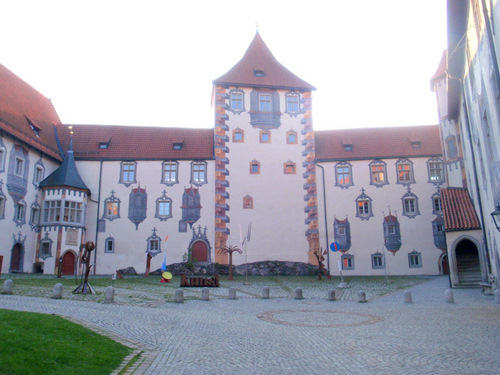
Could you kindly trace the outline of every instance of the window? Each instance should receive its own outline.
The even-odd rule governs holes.
[[[104,212],[103,217],[111,221],[115,219],[120,218],[120,200],[114,196],[115,192],[111,190],[111,196],[105,199],[104,202]]]
[[[49,233],[45,231],[45,236],[42,238],[40,242],[39,255],[40,258],[45,259],[52,256],[51,253],[52,244],[53,242],[51,238],[50,240]]]
[[[254,69],[254,76],[257,77],[264,77],[264,75],[265,75],[263,70],[260,70]]]
[[[397,181],[399,184],[403,184],[405,185],[409,184],[414,183],[413,170],[413,166],[411,161],[407,159],[401,159],[403,160],[399,160],[396,164],[397,172]]]
[[[207,183],[207,175],[206,177],[207,164],[204,162],[192,162],[192,167],[191,182],[196,185]]]
[[[403,215],[412,218],[419,215],[418,199],[416,195],[413,194],[409,188],[408,187],[408,192],[402,197],[403,211]]]
[[[23,177],[24,175],[24,159],[19,157],[16,157],[15,160],[15,165],[14,174],[18,176]]]
[[[422,260],[421,253],[414,251],[408,254],[409,265],[409,268],[422,268]]]
[[[293,162],[289,161],[285,163],[284,164],[284,174],[296,174],[296,164]]]
[[[291,130],[287,132],[287,144],[296,144],[298,143],[297,132]]]
[[[2,219],[6,216],[4,216],[5,212],[5,200],[6,202],[5,195],[4,197],[2,193],[0,196],[0,219]],[[0,193],[1,194],[1,191]]]
[[[286,107],[286,111],[285,112],[293,116],[298,114],[300,111],[300,107],[299,102],[300,104],[300,98],[298,94],[296,93],[289,93],[285,94]]]
[[[346,233],[346,228],[344,227],[339,227],[338,230],[339,235],[345,235]]]
[[[370,184],[375,185],[378,187],[382,187],[383,185],[388,184],[386,170],[386,163],[381,161],[374,161],[369,164],[370,170],[370,176],[371,180]]]
[[[38,165],[35,167],[34,174],[34,178],[33,183],[37,185],[42,181],[44,173],[44,170],[42,166]]]
[[[152,231],[153,233],[151,236],[147,238],[147,247],[146,251],[149,255],[154,256],[161,252],[161,238],[156,235],[157,230],[154,227]]]
[[[183,148],[183,142],[174,142],[172,147],[174,151],[175,150],[182,150]]]
[[[433,208],[433,214],[442,214],[442,204],[441,200],[440,195],[439,193],[435,194],[434,194],[432,198]]]
[[[233,142],[238,143],[243,143],[244,141],[244,132],[242,129],[238,128],[233,130],[232,138]]]
[[[456,142],[456,137],[454,136],[448,136],[446,140],[447,149],[448,157],[451,159],[456,158],[458,155],[457,147]]]
[[[107,237],[105,241],[105,250],[104,248],[105,253],[114,253],[115,247],[115,241],[113,237]]]
[[[99,145],[99,149],[108,149],[109,145],[109,142],[100,142]]]
[[[371,255],[372,263],[372,269],[383,269],[385,268],[384,255],[380,253],[376,253]]]
[[[243,198],[243,209],[253,209],[253,198],[250,196],[248,195]]]
[[[37,226],[39,224],[40,216],[40,210],[39,206],[32,206],[31,209],[31,213],[30,222],[33,226]]]
[[[82,202],[66,201],[64,203],[64,217],[63,221],[67,223],[82,224],[83,224],[83,215]]]
[[[125,184],[127,187],[134,183],[136,183],[136,162],[122,162],[121,165],[121,170],[120,181],[118,182]]]
[[[271,135],[270,131],[262,130],[261,130],[259,134],[260,142],[261,143],[271,143]]]
[[[443,164],[442,160],[435,158],[428,160],[428,166],[429,182],[433,183],[438,184],[442,183],[444,181],[443,168]]]
[[[336,186],[338,186],[342,188],[348,188],[348,187],[353,185],[352,178],[352,166],[348,163],[344,162],[340,162],[335,166],[336,178]]]
[[[354,256],[349,254],[345,254],[347,255],[342,255],[341,259],[342,263],[342,270],[354,270]]]
[[[367,195],[366,194],[364,188],[362,188],[361,193],[357,198],[356,201],[356,216],[360,218],[362,220],[367,220],[371,217],[373,216],[372,209],[372,202],[371,198]]]
[[[5,150],[2,145],[1,140],[0,139],[0,172],[3,172],[4,170],[5,154]]]
[[[166,191],[164,190],[161,197],[159,197],[156,201],[156,213],[155,217],[161,219],[159,220],[164,221],[172,217],[172,200],[166,196]]]
[[[396,227],[393,225],[389,225],[388,228],[388,233],[391,234],[396,234]]]
[[[260,162],[254,160],[250,162],[250,174],[260,174]]]
[[[265,93],[259,93],[259,111],[262,112],[271,112],[271,94]]]
[[[26,205],[24,201],[19,201],[15,206],[14,219],[13,221],[19,226],[21,226],[25,223],[25,219]]]
[[[171,185],[178,183],[178,163],[176,162],[164,162],[163,165],[163,176],[162,180],[164,184]]]
[[[244,111],[244,92],[240,90],[231,90],[229,94],[230,105],[229,106],[230,110],[234,113],[240,113]]]
[[[159,240],[157,239],[150,239],[149,242],[149,250],[153,252],[158,252],[159,250]]]
[[[43,222],[45,223],[49,223],[60,222],[61,204],[61,200],[56,200],[58,201],[46,201],[44,202],[43,213]]]

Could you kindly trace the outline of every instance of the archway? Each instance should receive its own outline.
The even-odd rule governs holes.
[[[191,259],[200,262],[207,262],[208,260],[208,248],[207,244],[203,241],[197,241],[193,243],[192,248],[192,252]]]
[[[443,252],[440,256],[439,261],[439,266],[440,274],[443,275],[449,275],[450,273],[450,271],[448,257],[447,253]]]
[[[462,286],[477,286],[482,280],[478,249],[476,245],[471,240],[463,239],[457,245],[455,249],[457,268],[458,283]]]
[[[62,260],[62,275],[74,275],[75,269],[75,255],[70,251],[68,251],[63,255]]]
[[[22,272],[22,246],[20,243],[16,243],[13,248],[11,253],[11,257],[10,272]]]

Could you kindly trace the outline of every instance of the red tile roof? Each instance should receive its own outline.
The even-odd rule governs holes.
[[[54,135],[54,124],[60,124],[60,120],[50,100],[48,99],[1,64],[0,65],[0,129],[23,141],[53,158],[57,160],[63,160],[60,156]],[[30,122],[38,131],[39,136],[36,136],[30,125]]]
[[[448,51],[444,50],[440,61],[437,69],[433,76],[432,76],[430,81],[431,83],[431,90],[434,91],[433,87],[434,85],[434,81],[438,80],[446,75],[447,61],[447,52]]]
[[[438,156],[442,155],[439,130],[438,125],[422,126],[352,129],[315,131],[316,160],[321,161],[350,160],[374,159],[410,157]],[[346,151],[346,145],[352,145],[352,151]]]
[[[465,188],[459,188],[450,187],[446,188],[441,188],[440,190],[445,226],[445,231],[456,231],[480,229],[481,227],[475,210],[467,189]]]
[[[223,85],[229,85],[255,87],[266,87],[290,89],[305,90],[315,90],[315,87],[301,79],[291,72],[278,62],[262,39],[258,31],[243,57],[236,65],[225,74],[213,81],[214,84]],[[263,76],[256,76],[255,71],[259,70],[263,72]]]
[[[169,128],[159,127],[125,126],[91,125],[73,125],[73,147],[75,160],[165,160],[169,159],[173,160],[214,159],[214,133],[212,129]],[[70,135],[67,124],[56,127],[64,149],[68,148]],[[173,150],[173,143],[182,143],[182,150]],[[108,149],[100,149],[100,143],[108,143]]]

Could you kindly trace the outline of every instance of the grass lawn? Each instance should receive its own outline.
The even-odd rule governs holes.
[[[131,349],[110,339],[64,319],[58,316],[0,309],[0,374],[10,375],[33,374],[94,374],[109,374],[116,369],[125,357],[130,353]]]

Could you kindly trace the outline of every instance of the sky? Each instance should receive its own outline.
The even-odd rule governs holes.
[[[211,103],[212,81],[225,73],[241,59],[257,30],[278,61],[298,76],[316,87],[313,97],[313,121],[315,130],[363,127],[376,127],[438,124],[435,94],[430,89],[430,79],[436,70],[446,44],[446,0],[358,0],[354,1],[336,0],[257,0],[249,1],[227,0],[156,1],[72,0],[0,0],[1,23],[0,62],[52,101],[62,122],[66,124],[88,124],[210,128],[215,123]]]

